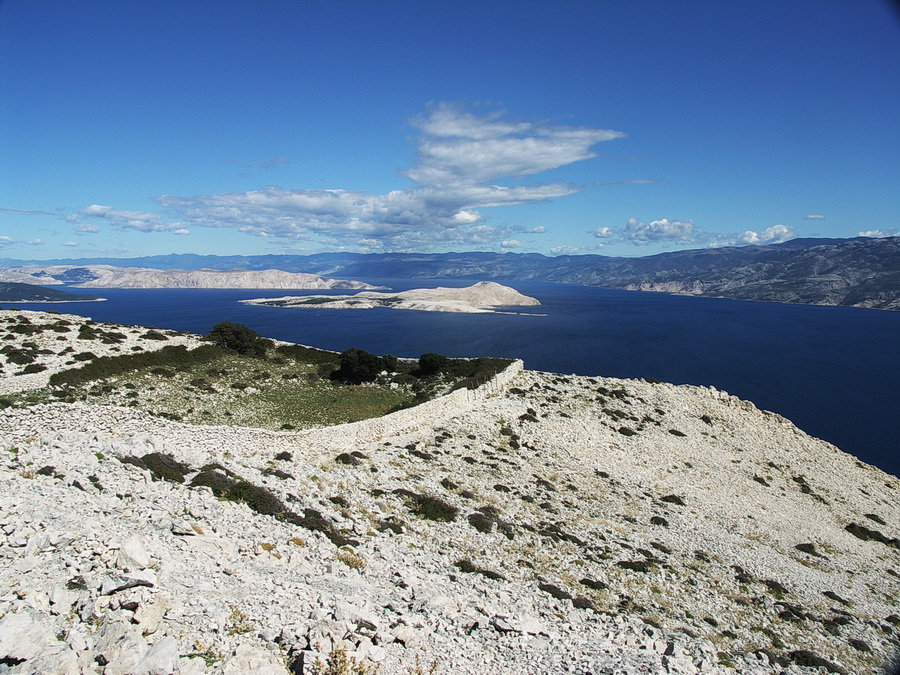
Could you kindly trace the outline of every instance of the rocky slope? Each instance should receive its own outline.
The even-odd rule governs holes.
[[[469,287],[461,288],[440,287],[425,289],[413,289],[396,293],[382,293],[366,291],[349,296],[294,296],[241,300],[247,304],[295,308],[368,309],[379,307],[395,309],[464,313],[487,313],[499,311],[501,307],[516,307],[541,305],[537,299],[524,295],[509,287],[493,282],[479,282]]]
[[[311,274],[289,272],[271,269],[255,271],[241,270],[166,270],[142,268],[123,268],[105,265],[79,266],[24,266],[3,270],[3,274],[19,280],[30,275],[33,283],[61,283],[74,280],[79,288],[208,288],[235,289],[239,288],[260,289],[372,289],[377,287],[362,282],[327,278]]]
[[[900,637],[900,481],[800,431],[788,421],[714,389],[523,371],[519,367],[480,390],[366,423],[301,432],[181,425],[130,409],[59,403],[0,411],[0,673],[267,673],[304,672],[316,656],[340,648],[386,675],[413,672],[436,661],[438,673],[871,673],[887,662]],[[13,313],[3,313],[6,343],[19,345],[29,337],[10,330]],[[28,313],[29,322],[58,321],[59,316]]]

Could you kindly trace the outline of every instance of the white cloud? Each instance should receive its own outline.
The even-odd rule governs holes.
[[[444,103],[433,107],[428,117],[413,119],[413,124],[422,131],[417,143],[420,164],[404,173],[418,185],[442,187],[454,183],[481,183],[507,177],[531,175],[595,157],[592,147],[601,142],[623,137],[621,132],[604,129],[582,128],[536,124],[525,122],[513,123],[502,121],[502,113],[493,113],[480,118],[453,105]]]
[[[411,122],[416,131],[417,163],[404,173],[415,184],[405,189],[379,194],[333,189],[289,189],[275,186],[253,191],[190,196],[162,195],[154,198],[162,213],[126,211],[95,203],[81,210],[81,215],[110,221],[116,228],[152,232],[176,232],[193,227],[226,227],[257,236],[309,242],[339,248],[362,241],[385,250],[419,250],[462,245],[499,246],[515,229],[488,225],[481,209],[538,203],[575,194],[583,188],[569,183],[542,183],[534,178],[520,184],[520,179],[595,157],[594,145],[625,136],[620,132],[603,129],[557,125],[543,122],[510,121],[502,111],[478,115],[449,104],[437,104]],[[281,157],[259,163],[259,167],[284,163]]]
[[[44,243],[44,241],[40,238],[36,238],[27,242],[27,245],[33,246],[37,246],[45,244]]]
[[[15,244],[15,242],[11,237],[5,236],[0,235],[0,248],[4,248]]]
[[[502,249],[503,248],[509,249],[514,248],[520,248],[524,245],[520,241],[513,239],[509,240],[503,240],[500,245]]]
[[[550,253],[553,255],[574,255],[579,253],[580,249],[576,247],[566,246],[558,246],[550,249]]]
[[[190,230],[182,228],[172,231],[173,234],[178,235],[188,235],[190,234]]]
[[[142,212],[117,210],[109,206],[93,204],[80,210],[83,215],[109,220],[117,227],[121,229],[131,229],[146,232],[157,232],[177,230],[182,227],[182,223],[172,223],[166,222],[161,214],[153,212]]]
[[[546,228],[543,226],[536,226],[536,227],[524,230],[525,233],[532,234],[539,234],[546,233]]]
[[[91,234],[100,232],[101,230],[100,228],[92,224],[86,224],[80,226],[75,229],[75,232],[81,234]]]
[[[806,216],[803,218],[806,220],[825,220],[825,216],[824,215],[816,214],[810,214]]]
[[[482,219],[479,213],[463,209],[453,215],[452,220],[457,223],[466,224],[477,222]]]
[[[72,241],[67,241],[62,244],[62,245],[68,247],[77,247],[78,245],[76,242]]]
[[[589,232],[595,237],[598,238],[609,238],[613,237],[615,233],[611,228],[607,227],[599,227]]]
[[[93,204],[81,209],[81,213],[85,215],[92,216],[105,217],[109,212],[113,211],[113,207]]]
[[[750,231],[746,231],[738,237],[738,242],[746,244],[768,244],[781,243],[790,239],[795,236],[792,230],[788,227],[784,225],[778,224],[765,229],[761,232]]]
[[[896,236],[897,228],[891,226],[891,228],[862,231],[858,233],[858,236],[863,237],[878,238],[882,238]]]
[[[692,243],[695,241],[693,224],[691,220],[670,220],[665,218],[647,223],[641,222],[635,218],[631,218],[627,222],[621,236],[627,241],[636,245],[644,245],[661,242],[672,242],[680,244]]]

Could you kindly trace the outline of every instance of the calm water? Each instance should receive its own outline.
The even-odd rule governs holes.
[[[432,350],[450,356],[504,356],[522,358],[528,368],[566,373],[656,379],[677,383],[712,385],[788,417],[806,431],[896,475],[900,475],[900,455],[896,440],[896,406],[900,401],[899,312],[732,301],[526,282],[503,282],[539,299],[543,307],[525,309],[545,316],[456,314],[387,310],[284,309],[248,306],[235,302],[242,298],[282,296],[286,291],[192,290],[103,290],[108,302],[15,305],[22,308],[83,314],[96,320],[146,325],[205,333],[218,321],[226,320],[246,324],[266,336],[338,351],[357,346],[381,355],[415,356]],[[366,280],[401,290],[414,287],[470,285],[470,280]]]

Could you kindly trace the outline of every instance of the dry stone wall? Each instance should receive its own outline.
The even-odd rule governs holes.
[[[441,425],[442,421],[475,407],[478,403],[501,393],[524,368],[523,360],[515,360],[505,369],[476,389],[459,389],[430,401],[377,418],[323,428],[312,429],[293,433],[294,438],[327,447],[353,446],[373,442],[383,438]]]

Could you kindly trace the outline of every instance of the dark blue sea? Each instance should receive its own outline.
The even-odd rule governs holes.
[[[588,287],[527,282],[503,282],[540,300],[543,306],[523,309],[539,315],[501,314],[457,314],[391,310],[280,309],[239,304],[237,299],[303,294],[307,292],[242,290],[102,290],[107,302],[16,305],[28,309],[57,311],[91,316],[95,321],[145,325],[203,333],[222,320],[246,324],[265,336],[338,351],[356,346],[378,354],[414,357],[432,351],[451,356],[500,356],[522,358],[529,369],[586,375],[655,379],[676,383],[711,385],[789,418],[801,428],[895,475],[900,475],[897,422],[900,399],[900,312],[737,301],[618,291]],[[420,287],[470,285],[470,280],[365,279],[398,290]]]

